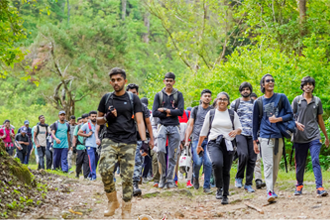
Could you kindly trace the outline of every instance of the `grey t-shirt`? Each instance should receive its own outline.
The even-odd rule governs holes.
[[[250,100],[251,101],[246,101],[240,100],[240,102],[236,112],[239,117],[243,129],[241,134],[247,136],[252,136],[252,125],[253,109],[254,103]],[[233,110],[235,110],[235,105],[237,100],[235,100],[231,103],[230,108]]]
[[[297,131],[294,136],[294,142],[297,143],[308,143],[315,140],[319,140],[321,139],[318,122],[318,115],[322,115],[323,114],[323,110],[321,101],[318,97],[314,96],[313,97],[310,103],[308,105],[306,99],[302,97],[302,96],[298,96],[293,100],[292,105],[292,107],[295,119],[295,120],[299,122],[305,126],[304,131],[299,131],[297,128]],[[298,103],[299,97],[300,97],[301,101],[300,105],[298,105]],[[318,103],[316,107],[316,99]]]
[[[77,125],[71,125],[69,122],[70,128],[70,146],[73,146],[73,138],[74,134],[73,136],[75,128]]]
[[[199,137],[204,121],[205,117],[208,112],[208,111],[212,109],[212,108],[210,105],[209,107],[205,109],[200,105],[196,108],[198,108],[197,112],[196,119],[194,122],[193,133],[193,141],[198,141]],[[191,112],[190,118],[194,119],[195,117],[195,113],[194,108]]]

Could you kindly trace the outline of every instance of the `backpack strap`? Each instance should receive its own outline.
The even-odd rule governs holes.
[[[88,122],[88,126],[89,130],[93,130],[92,129],[90,122]]]
[[[106,105],[111,97],[112,100],[113,96],[113,92],[110,92],[106,94],[107,96],[105,104]]]
[[[235,100],[235,105],[234,110],[236,113],[240,104],[240,98],[239,98]]]
[[[263,96],[259,97],[256,101],[259,109],[259,123],[260,125],[263,115]]]
[[[212,123],[214,119],[215,113],[215,109],[212,109],[208,112],[210,112],[209,123],[209,132],[210,132],[212,125]]]
[[[39,133],[39,125],[37,125],[37,129],[36,136],[37,137]]]
[[[128,91],[126,92],[128,93],[131,106],[132,118],[133,120],[135,116],[134,107],[134,103],[133,98],[134,100],[133,95],[134,94]]]
[[[196,121],[197,115],[199,106],[195,106],[192,110],[191,112],[194,114],[194,124]]]
[[[162,91],[161,91],[159,92],[158,93],[159,103],[159,107],[164,107],[164,95]]]
[[[228,110],[229,114],[231,122],[232,122],[232,126],[233,130],[235,130],[234,123],[235,116],[235,112],[233,110],[229,109]]]

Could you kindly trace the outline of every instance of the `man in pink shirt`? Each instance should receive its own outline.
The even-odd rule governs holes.
[[[5,145],[6,149],[6,152],[11,156],[15,155],[14,154],[14,146],[13,141],[15,137],[15,134],[14,129],[12,129],[10,125],[10,121],[9,120],[5,120],[4,125],[5,126],[0,129],[0,137],[3,141]]]

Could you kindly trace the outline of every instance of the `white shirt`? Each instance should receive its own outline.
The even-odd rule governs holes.
[[[228,110],[224,111],[220,111],[216,109],[210,132],[208,139],[209,140],[215,140],[219,135],[223,135],[224,138],[230,141],[231,141],[235,138],[234,137],[230,137],[229,134],[233,129],[232,124]],[[207,136],[209,132],[210,111],[206,114],[202,129],[200,133],[200,136]],[[239,118],[236,112],[234,112],[234,128],[238,130],[238,128],[242,130],[242,126],[240,122]]]

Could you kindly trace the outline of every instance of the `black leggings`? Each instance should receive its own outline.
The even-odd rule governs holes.
[[[217,188],[223,188],[223,196],[229,196],[230,171],[232,163],[233,151],[227,151],[226,145],[224,140],[222,140],[220,146],[215,143],[215,140],[212,140],[208,143],[207,148],[207,152],[210,159],[212,163],[212,166],[214,171],[215,183]]]

